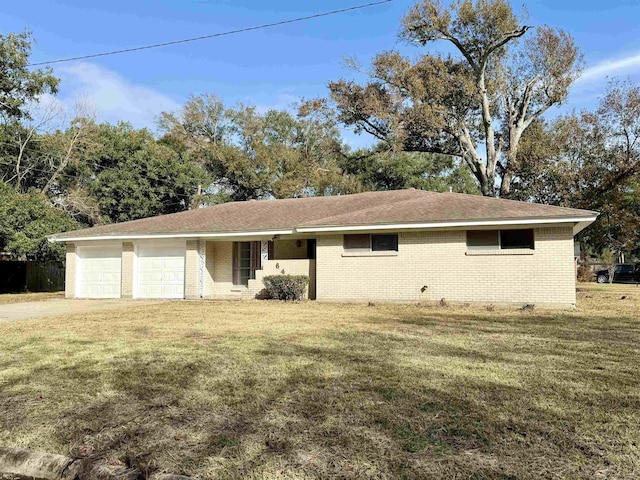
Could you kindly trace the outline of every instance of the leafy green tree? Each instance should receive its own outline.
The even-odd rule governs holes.
[[[29,103],[37,100],[40,95],[47,94],[55,94],[60,80],[54,76],[51,68],[39,69],[32,69],[28,67],[31,50],[32,38],[30,32],[26,31],[18,34],[12,33],[5,35],[0,35],[0,64],[2,68],[0,74],[0,115],[6,119],[15,119],[30,118],[28,109]]]
[[[189,209],[200,185],[207,181],[207,174],[199,167],[166,144],[158,143],[148,130],[135,130],[130,125],[121,123],[115,126],[104,124],[99,126],[98,141],[99,147],[87,152],[81,170],[68,181],[74,182],[77,188],[85,190],[95,201],[103,222],[120,222],[162,214],[173,213]]]
[[[219,199],[224,196],[233,200],[244,200],[258,198],[283,198],[310,195],[322,195],[347,191],[353,188],[338,166],[339,152],[343,148],[337,127],[312,113],[297,116],[285,111],[271,110],[265,113],[258,112],[255,108],[241,105],[234,108],[226,108],[220,99],[212,95],[191,98],[180,112],[163,114],[160,125],[164,133],[163,141],[181,145],[194,162],[204,166],[212,174],[213,182],[209,189]]]
[[[32,159],[40,159],[39,148],[36,141],[40,129],[53,118],[51,112],[40,111],[41,115],[31,116],[41,96],[47,94],[55,94],[60,80],[54,76],[50,68],[40,69],[32,69],[28,67],[31,50],[32,37],[29,32],[0,35],[0,118],[0,178],[12,184],[17,191],[27,191],[28,187],[23,186],[39,176],[35,173],[36,163]]]
[[[581,238],[595,253],[607,249],[614,252],[638,253],[640,242],[640,86],[627,83],[613,82],[595,111],[585,111],[564,116],[549,123],[540,121],[534,125],[522,139],[523,156],[529,160],[514,185],[514,198],[599,211],[601,215],[595,224],[581,234]]]
[[[459,193],[469,193],[476,194],[480,193],[471,174],[468,169],[453,157],[443,155],[413,152],[395,152],[378,148],[370,150],[360,150],[345,156],[341,163],[342,168],[347,174],[356,176],[361,183],[364,190],[393,190],[409,188],[414,188],[431,191],[447,191],[452,190]]]
[[[580,71],[581,57],[572,37],[568,33],[545,26],[538,27],[532,35],[526,36],[531,27],[522,24],[506,0],[460,0],[449,7],[436,0],[422,0],[409,10],[403,21],[401,39],[426,48],[438,41],[446,41],[457,55],[426,53],[414,61],[394,51],[378,53],[368,74],[370,81],[364,85],[345,80],[330,83],[329,87],[341,121],[359,132],[369,133],[393,150],[446,154],[462,159],[469,167],[484,195],[510,196],[512,182],[520,172],[522,157],[518,154],[521,138],[528,127],[551,107],[565,101],[570,86]]]
[[[62,264],[64,257],[64,249],[62,245],[49,243],[47,237],[53,234],[77,228],[77,224],[63,212],[50,206],[46,199],[35,192],[24,194],[17,193],[4,183],[0,183],[0,251],[9,253],[16,258],[27,258],[44,261],[54,261]]]

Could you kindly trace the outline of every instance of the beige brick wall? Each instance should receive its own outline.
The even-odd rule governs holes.
[[[77,261],[76,245],[72,243],[66,243],[66,250],[65,273],[65,298],[75,298],[76,294],[76,283]]]
[[[573,234],[570,225],[535,229],[535,251],[497,251],[482,255],[477,252],[466,252],[466,231],[429,231],[400,233],[397,256],[343,256],[343,235],[319,236],[317,240],[316,291],[318,300],[375,300],[408,301],[448,299],[453,301],[499,303],[526,303],[570,306],[575,304],[575,283],[573,259]]]
[[[122,247],[121,274],[121,298],[133,298],[134,273],[134,244],[131,242],[123,242]]]
[[[239,296],[246,287],[233,285],[233,272],[232,268],[233,248],[233,242],[214,242],[213,267],[213,280],[214,284],[213,293],[214,297],[222,297],[230,295]]]
[[[275,259],[305,259],[307,255],[307,239],[293,240],[279,240],[274,241],[274,251]],[[297,246],[297,242],[300,242],[300,247]]]
[[[195,299],[199,298],[199,264],[200,260],[199,253],[199,240],[187,240],[186,243],[185,270],[185,299]]]

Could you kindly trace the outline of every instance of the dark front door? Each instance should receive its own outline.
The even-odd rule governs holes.
[[[316,239],[308,239],[307,242],[307,259],[316,259]]]

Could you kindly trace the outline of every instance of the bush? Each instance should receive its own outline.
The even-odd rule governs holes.
[[[577,280],[580,282],[591,282],[595,280],[595,275],[594,273],[588,266],[580,265],[577,270]]]
[[[301,300],[304,296],[305,289],[309,282],[309,277],[302,275],[273,275],[264,277],[263,282],[266,290],[267,298],[287,301],[294,300]]]

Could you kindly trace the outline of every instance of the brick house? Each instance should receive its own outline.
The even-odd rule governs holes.
[[[275,273],[309,275],[308,299],[336,301],[417,301],[440,300],[568,306],[575,305],[574,235],[596,220],[597,212],[452,193],[436,193],[411,189],[325,197],[234,202],[179,213],[57,234],[49,240],[67,243],[66,292],[67,298],[253,298],[262,288],[262,277]]]

